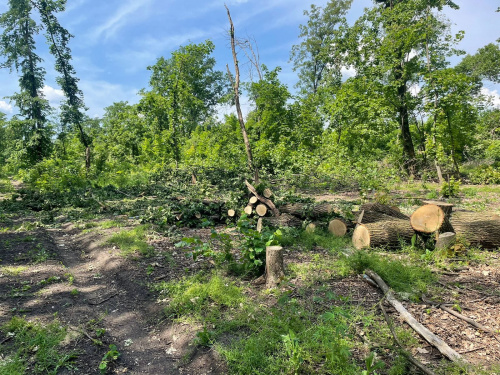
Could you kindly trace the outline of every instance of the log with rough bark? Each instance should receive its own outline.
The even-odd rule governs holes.
[[[453,227],[451,226],[446,214],[444,212],[441,207],[433,204],[427,204],[420,207],[411,215],[410,220],[411,224],[415,231],[428,234],[438,232],[454,232]]]
[[[415,233],[408,220],[392,218],[391,220],[383,221],[379,221],[374,223],[358,224],[353,233],[352,241],[355,248],[360,249],[370,247],[378,247],[382,246],[390,248],[398,247],[402,241],[409,243]]]
[[[348,227],[347,223],[343,220],[339,219],[334,219],[329,222],[328,229],[329,232],[334,235],[340,237],[344,236],[347,233]]]
[[[259,195],[254,187],[246,180],[245,179],[245,183],[250,192],[254,194],[260,202],[261,202],[266,205],[270,208],[273,215],[275,216],[279,216],[280,212],[276,207],[273,202],[265,197]]]
[[[409,218],[405,215],[400,212],[401,211],[395,209],[390,206],[386,205],[376,202],[372,203],[367,203],[360,206],[360,211],[364,210],[366,212],[364,213],[371,212],[380,213],[393,217],[406,220]]]
[[[337,207],[333,204],[329,203],[314,203],[310,204],[298,203],[288,204],[279,207],[282,212],[288,213],[301,218],[316,218],[325,217],[333,214],[339,211]]]
[[[257,203],[258,202],[258,198],[256,196],[252,196],[249,200],[249,205],[253,205]]]
[[[478,245],[488,249],[495,249],[500,248],[500,216],[492,213],[466,212],[455,212],[451,218],[451,223],[458,237],[464,238],[473,245]]]
[[[283,248],[280,246],[267,246],[266,249],[266,288],[275,288],[283,279],[285,275],[284,271],[283,256]]]
[[[377,211],[364,211],[364,210],[360,212],[353,212],[356,216],[356,223],[363,224],[373,223],[381,221],[388,221],[396,219],[400,220],[396,218]],[[362,218],[361,216],[361,212],[364,212]],[[408,218],[404,219],[408,221]]]
[[[274,227],[289,227],[300,228],[302,225],[302,220],[301,220],[294,216],[286,213],[283,213],[279,216],[267,217],[263,217],[263,223],[266,225]]]
[[[456,241],[456,234],[452,232],[445,232],[447,233],[442,233],[438,235],[438,238],[435,244],[435,250],[445,250],[452,246]]]
[[[467,363],[461,355],[451,348],[440,338],[416,320],[396,298],[393,292],[378,274],[370,270],[366,270],[365,274],[375,281],[384,294],[386,299],[399,313],[404,320],[418,333],[427,341],[434,346],[445,356],[452,361],[458,363]]]
[[[267,206],[263,204],[260,204],[256,206],[255,210],[260,217],[265,216],[267,212]]]
[[[247,215],[251,215],[253,211],[253,210],[252,206],[246,206],[244,209],[244,213]]]

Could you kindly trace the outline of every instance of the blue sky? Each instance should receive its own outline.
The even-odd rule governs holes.
[[[136,103],[139,99],[137,92],[148,85],[149,72],[146,68],[162,56],[167,57],[180,46],[191,42],[197,43],[210,39],[216,44],[215,56],[219,70],[224,70],[227,63],[232,67],[232,57],[227,36],[228,22],[223,2],[230,8],[238,37],[252,36],[257,41],[261,62],[271,68],[282,66],[280,79],[292,89],[297,79],[296,75],[288,61],[291,46],[298,43],[299,24],[304,24],[307,20],[303,13],[311,4],[324,5],[326,0],[309,1],[303,0],[108,0],[68,0],[67,11],[59,15],[60,22],[75,36],[70,45],[73,53],[74,64],[91,118],[102,115],[105,107],[117,101]],[[453,24],[452,31],[464,30],[466,34],[459,47],[470,53],[500,37],[500,13],[494,13],[500,5],[499,0],[455,0],[461,7],[460,11],[447,10],[446,14]],[[38,53],[44,59],[47,72],[45,95],[56,106],[63,95],[55,82],[54,63],[41,36]],[[18,91],[17,75],[9,73],[7,69],[0,69],[0,110],[10,116],[16,113],[16,109],[4,97]],[[354,0],[348,19],[352,23],[361,15],[364,8],[372,5],[372,0]],[[499,86],[486,82],[485,89],[494,94],[498,96]],[[0,0],[0,12],[7,10],[7,0]],[[242,67],[243,80],[248,75]]]

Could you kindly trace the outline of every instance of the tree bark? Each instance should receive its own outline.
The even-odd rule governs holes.
[[[407,220],[410,218],[399,211],[387,205],[375,202],[376,203],[367,203],[360,206],[360,211],[364,209],[365,213],[372,212],[378,212],[396,218]]]
[[[450,221],[458,237],[462,237],[464,238],[473,245],[479,245],[488,249],[496,249],[500,248],[500,216],[490,213],[466,212],[455,212]]]
[[[302,220],[301,220],[294,216],[286,213],[284,213],[279,216],[267,217],[262,218],[264,223],[267,225],[274,227],[289,227],[300,228],[302,225]]]
[[[283,279],[285,275],[284,271],[283,256],[283,250],[281,246],[267,246],[266,249],[266,288],[276,288]]]
[[[316,218],[328,216],[335,213],[338,209],[334,204],[326,203],[318,203],[310,204],[298,203],[293,204],[287,204],[280,207],[280,211],[287,213],[303,218]]]

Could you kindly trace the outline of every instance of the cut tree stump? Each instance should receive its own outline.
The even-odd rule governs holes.
[[[259,204],[255,209],[255,210],[260,217],[265,216],[267,212],[267,206],[263,204]]]
[[[344,236],[347,232],[348,227],[346,223],[342,220],[338,219],[334,219],[329,222],[328,229],[330,233],[336,236],[340,237]]]
[[[454,206],[452,203],[450,203],[439,201],[426,200],[422,202],[425,204],[432,204],[437,206],[441,208],[443,211],[446,217],[450,217],[451,214]]]
[[[454,232],[453,228],[450,224],[448,219],[442,208],[434,204],[427,204],[420,207],[411,215],[410,220],[411,225],[417,232],[429,234],[437,232]]]
[[[279,216],[267,217],[263,217],[263,223],[269,226],[276,227],[289,227],[300,228],[302,225],[302,220],[301,220],[294,216],[286,213],[283,213]]]
[[[446,232],[438,235],[438,238],[435,245],[435,250],[445,250],[455,244],[456,240],[456,234],[452,232]]]
[[[370,247],[378,247],[382,246],[392,248],[400,246],[402,240],[403,241],[409,243],[415,233],[409,221],[393,218],[392,220],[382,221],[357,225],[353,233],[352,241],[355,248],[360,249]]]
[[[495,249],[500,248],[500,216],[492,213],[466,212],[455,212],[452,216],[450,221],[458,237],[462,237],[464,238],[473,245],[479,245],[487,249]]]
[[[266,288],[276,288],[283,279],[285,275],[284,271],[283,256],[283,248],[280,246],[267,246],[266,249]]]
[[[249,200],[249,205],[253,205],[257,203],[258,202],[258,198],[256,196],[252,196]]]
[[[376,202],[372,203],[367,203],[360,206],[360,211],[364,210],[366,212],[364,213],[371,212],[376,212],[384,214],[388,216],[394,217],[400,219],[407,220],[410,218],[409,217],[400,212],[399,209],[395,209],[390,206],[386,205]]]
[[[248,215],[249,217],[252,214],[253,210],[252,206],[246,206],[244,209],[244,213]]]

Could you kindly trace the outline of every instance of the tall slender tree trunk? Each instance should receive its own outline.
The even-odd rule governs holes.
[[[245,146],[247,157],[248,166],[250,170],[255,172],[255,170],[251,148],[245,125],[241,109],[239,97],[239,89],[240,75],[238,62],[235,45],[235,38],[234,25],[231,18],[230,12],[226,4],[225,6],[230,24],[230,36],[232,53],[235,67],[235,79],[233,83],[233,87],[237,114]],[[228,64],[226,66],[230,77],[231,76]]]

